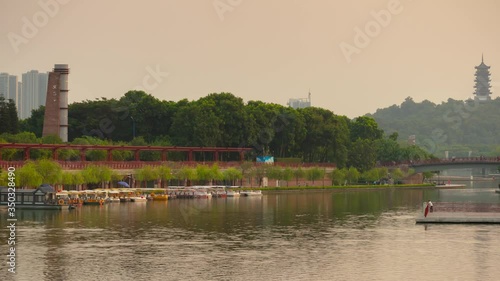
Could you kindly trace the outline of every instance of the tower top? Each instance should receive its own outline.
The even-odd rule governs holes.
[[[481,64],[475,67],[477,69],[488,69],[491,67],[487,65],[484,62],[484,56],[482,53],[482,57]]]
[[[475,84],[474,86],[475,90],[474,94],[475,96],[475,100],[482,101],[486,101],[491,100],[491,92],[490,87],[491,89],[490,80],[491,82],[490,75],[491,75],[489,70],[491,66],[487,66],[484,62],[484,54],[482,54],[482,59],[480,65],[475,67],[476,71],[475,76],[475,81],[474,79]]]

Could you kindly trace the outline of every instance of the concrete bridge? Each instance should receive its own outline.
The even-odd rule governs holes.
[[[472,157],[468,158],[460,158],[442,159],[438,159],[419,161],[408,162],[406,163],[409,167],[414,169],[416,173],[422,172],[426,172],[439,171],[451,169],[473,168],[497,170],[500,166],[500,157]]]

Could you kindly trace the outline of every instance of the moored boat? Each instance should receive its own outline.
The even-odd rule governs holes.
[[[105,198],[104,198],[100,196],[100,192],[97,192],[93,190],[85,190],[84,193],[82,200],[83,200],[83,205],[104,205],[106,202]]]
[[[214,190],[212,192],[211,191],[212,197],[219,198],[226,198],[227,196],[227,195],[226,191],[222,190]]]
[[[212,194],[210,193],[205,189],[198,188],[194,190],[193,194],[194,198],[203,198],[205,199],[212,198]]]
[[[135,190],[133,189],[128,188],[124,188],[119,190],[119,195],[118,195],[120,202],[131,202],[131,197],[134,196],[135,192],[134,194]]]
[[[130,197],[130,201],[133,202],[146,202],[147,200],[146,196],[142,195],[137,195],[139,196],[134,196]]]
[[[227,197],[239,197],[240,195],[241,194],[237,191],[231,190],[227,190],[226,193]]]
[[[111,190],[109,191],[108,192],[108,196],[109,196],[107,200],[111,203],[120,203],[120,199],[119,196],[120,192],[116,190]]]
[[[69,192],[68,190],[69,202],[70,204],[75,206],[79,206],[83,204],[83,200],[80,197],[80,193],[79,191],[71,190]]]
[[[166,194],[159,194],[151,193],[151,197],[153,201],[167,201],[169,198],[170,197]]]

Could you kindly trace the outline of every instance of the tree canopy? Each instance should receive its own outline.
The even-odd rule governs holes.
[[[429,156],[413,150],[406,151],[396,142],[397,134],[386,137],[373,117],[363,116],[351,120],[345,116],[337,115],[327,109],[312,107],[301,109],[295,109],[276,104],[259,101],[244,101],[230,93],[213,93],[194,101],[182,100],[177,102],[160,100],[142,91],[129,91],[119,99],[108,99],[104,98],[73,103],[69,105],[69,142],[79,144],[114,144],[215,147],[249,147],[253,149],[246,155],[248,159],[253,159],[257,156],[269,155],[279,158],[296,158],[309,163],[319,162],[334,163],[340,168],[353,166],[362,171],[372,168],[378,162],[408,160],[418,154],[422,159]],[[17,138],[14,142],[54,142],[58,140],[47,138],[40,140],[41,127],[43,123],[44,107],[34,110],[31,117],[21,122],[21,129],[32,133],[21,140]],[[221,161],[239,160],[237,155],[220,154],[218,159],[211,159],[212,154],[201,154],[203,159],[209,161]],[[88,151],[86,157],[90,160],[105,160],[105,151]],[[122,160],[130,160],[134,157],[131,152],[113,151],[113,159]],[[161,156],[159,152],[141,152],[140,157],[146,160],[160,160]],[[61,159],[72,160],[80,156],[68,150]],[[0,140],[13,141],[13,133],[0,135]],[[172,153],[168,158],[174,160],[182,156]],[[5,150],[2,156],[10,157]],[[21,157],[19,153],[9,158]],[[51,157],[49,152],[44,157]]]

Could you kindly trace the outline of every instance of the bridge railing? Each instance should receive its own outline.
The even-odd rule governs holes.
[[[389,167],[394,166],[400,166],[404,165],[411,166],[430,165],[435,164],[442,164],[465,163],[500,163],[500,157],[484,157],[478,156],[480,157],[461,157],[449,158],[437,159],[419,160],[413,161],[385,162],[379,163],[379,166]]]
[[[211,165],[216,163],[221,168],[228,168],[232,167],[237,168],[241,166],[242,162],[237,161],[227,162],[213,162],[209,161],[205,162],[187,161],[181,161],[177,162],[169,161],[94,161],[54,161],[60,164],[61,168],[64,170],[82,170],[89,165],[106,166],[115,170],[131,170],[143,168],[145,166],[152,166],[154,167],[163,165],[167,165],[174,168],[186,166],[191,167],[195,167],[198,165]],[[272,165],[280,167],[300,167],[307,168],[311,167],[334,168],[336,164],[330,163],[288,163],[276,162],[270,165]],[[4,171],[11,167],[18,169],[22,167],[25,163],[25,161],[0,161],[0,166]],[[269,165],[265,163],[250,162],[254,167],[266,165]]]

